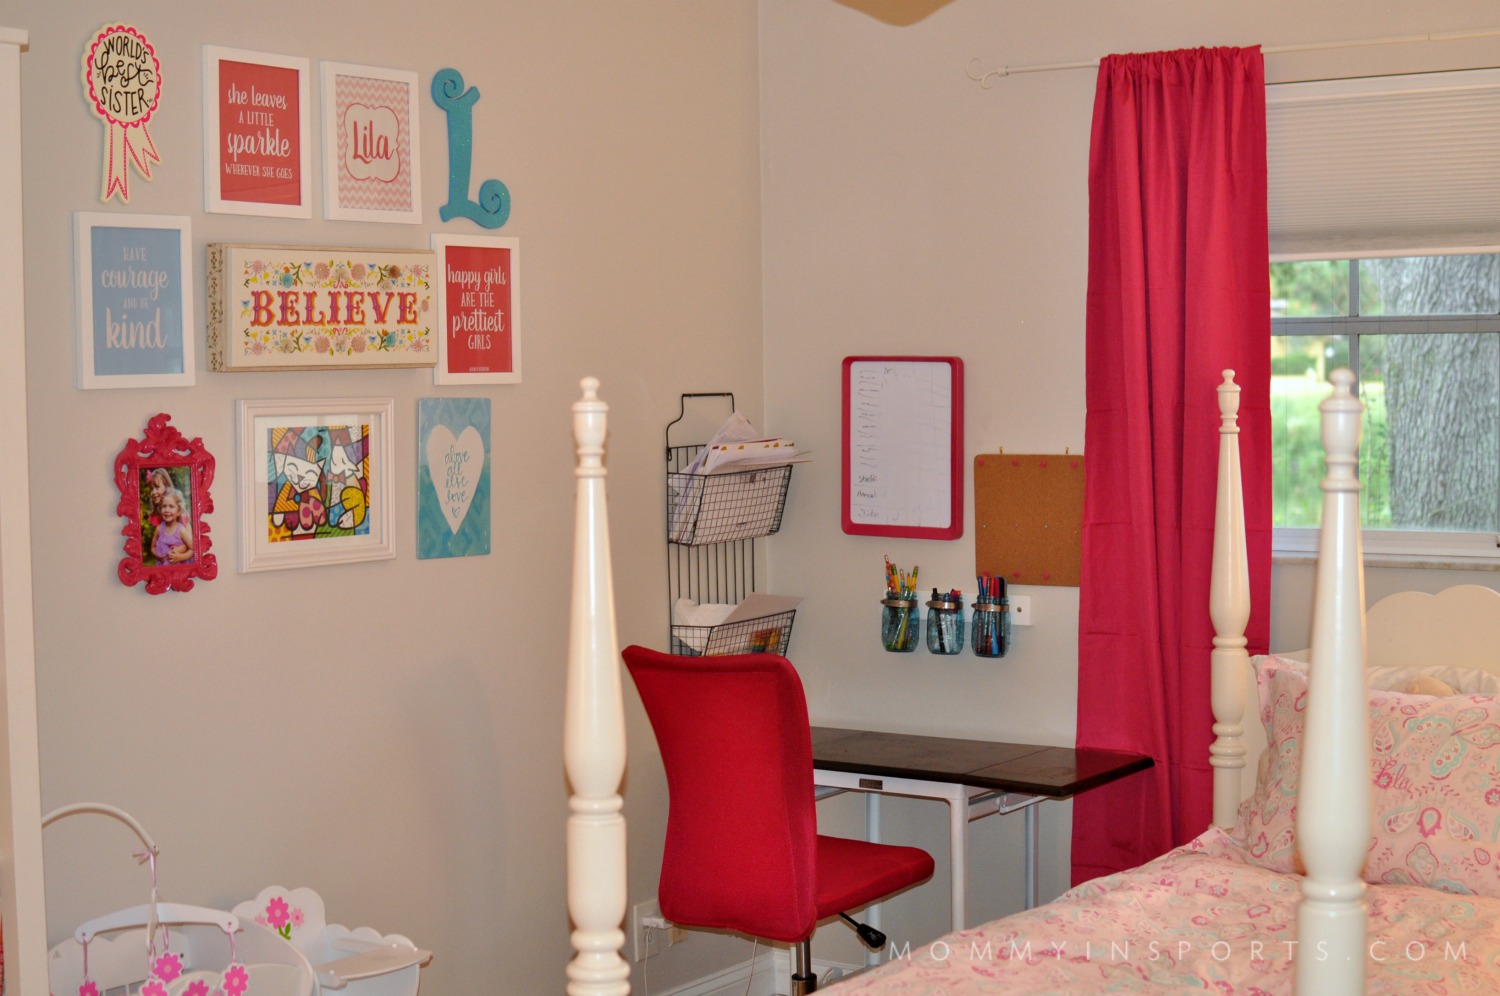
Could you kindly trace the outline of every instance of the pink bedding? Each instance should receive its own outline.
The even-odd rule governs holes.
[[[1294,959],[1317,954],[1296,951],[1295,911],[1300,878],[1261,868],[1227,834],[1213,828],[1194,841],[1136,869],[1085,883],[1045,906],[901,950],[902,957],[821,992],[956,996],[962,994],[1205,991],[1229,996],[1265,996],[1292,993]],[[1417,886],[1368,886],[1369,930],[1368,992],[1404,996],[1427,994],[1500,993],[1500,899],[1451,894]]]

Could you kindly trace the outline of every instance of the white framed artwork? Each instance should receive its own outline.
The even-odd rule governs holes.
[[[435,294],[437,302],[437,347],[434,383],[439,385],[520,383],[521,379],[521,342],[519,334],[519,240],[515,237],[434,235],[430,240],[435,257]]]
[[[193,386],[195,375],[195,340],[191,224],[186,216],[78,212],[74,217],[77,387],[83,389]]]
[[[324,215],[326,219],[417,224],[421,222],[418,93],[419,78],[415,72],[332,62],[320,62],[323,116]]]
[[[239,524],[239,569],[242,573],[394,558],[392,497],[394,466],[392,398],[327,398],[310,400],[243,400],[238,402]]]
[[[310,60],[215,46],[203,46],[203,88],[205,208],[208,212],[257,215],[284,218],[311,218]]]

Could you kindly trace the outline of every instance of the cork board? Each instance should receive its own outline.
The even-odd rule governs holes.
[[[1084,493],[1084,455],[1015,455],[1002,453],[976,455],[974,462],[976,541],[976,574],[988,573],[1005,578],[1008,584],[1078,586],[1081,572],[1081,531]]]

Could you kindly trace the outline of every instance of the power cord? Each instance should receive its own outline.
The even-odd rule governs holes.
[[[745,994],[745,996],[749,996],[754,977],[755,961],[758,948],[758,937],[752,937],[752,949],[750,961],[750,967]]]

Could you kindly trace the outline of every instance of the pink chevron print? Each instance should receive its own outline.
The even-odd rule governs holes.
[[[412,181],[411,94],[408,84],[399,81],[338,74],[335,78],[335,102],[338,120],[336,197],[339,208],[396,212],[411,212],[415,203]]]

